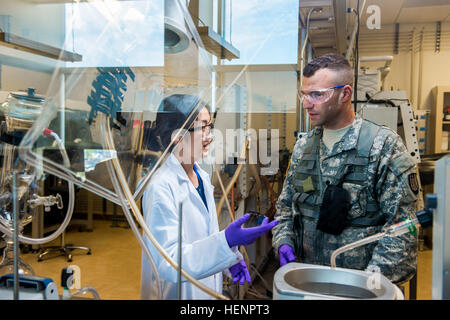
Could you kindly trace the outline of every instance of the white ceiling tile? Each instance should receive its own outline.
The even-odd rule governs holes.
[[[445,6],[435,7],[424,7],[404,8],[400,11],[400,15],[398,16],[397,23],[418,23],[433,22],[442,21],[446,19],[450,14],[450,4]]]

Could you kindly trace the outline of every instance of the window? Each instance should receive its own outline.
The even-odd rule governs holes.
[[[164,62],[164,22],[163,15],[164,11],[163,0],[153,0],[151,1],[121,1],[99,2],[86,2],[67,4],[65,8],[66,16],[66,38],[65,49],[83,55],[83,62],[67,63],[67,67],[127,66],[161,66]]]
[[[231,61],[224,61],[225,64],[297,64],[298,24],[298,0],[250,0],[240,1],[224,0],[225,14],[225,39],[233,44],[240,52],[240,59],[236,59]]]

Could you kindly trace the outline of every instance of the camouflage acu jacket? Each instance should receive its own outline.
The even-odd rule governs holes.
[[[289,169],[284,183],[282,192],[277,202],[275,218],[280,222],[273,230],[273,246],[276,252],[281,244],[287,244],[295,248],[297,258],[300,262],[324,265],[330,265],[330,257],[334,250],[347,244],[372,235],[393,224],[416,216],[416,202],[419,189],[416,177],[416,167],[401,139],[394,131],[386,127],[377,126],[376,133],[372,136],[373,142],[368,148],[367,161],[360,162],[359,168],[365,168],[344,181],[342,187],[350,192],[351,198],[351,208],[348,216],[351,221],[363,221],[367,223],[350,223],[340,235],[332,235],[316,229],[320,205],[327,182],[336,181],[336,177],[342,176],[344,169],[350,158],[360,159],[355,156],[358,145],[367,140],[364,129],[360,137],[361,126],[368,123],[357,115],[352,125],[340,141],[336,143],[331,151],[318,139],[317,156],[319,176],[301,180],[309,170],[313,170],[314,160],[308,150],[314,135],[321,137],[322,128],[316,128],[298,140],[294,148]],[[386,237],[378,241],[350,250],[338,256],[336,263],[338,267],[366,270],[378,270],[393,282],[402,282],[410,279],[416,271],[417,259],[417,239],[415,235],[408,233],[395,237]],[[318,196],[310,196],[300,193],[305,190]],[[319,188],[318,192],[310,191]]]

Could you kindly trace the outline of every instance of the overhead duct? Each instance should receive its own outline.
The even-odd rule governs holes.
[[[164,10],[165,14],[164,21],[164,45],[165,53],[178,53],[184,51],[189,46],[190,40],[189,34],[186,28],[183,12],[179,6],[182,5],[179,0],[164,0]]]

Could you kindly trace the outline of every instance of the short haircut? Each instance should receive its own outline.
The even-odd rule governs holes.
[[[303,76],[308,78],[314,75],[317,70],[324,69],[329,69],[338,72],[342,77],[345,84],[353,85],[353,70],[348,61],[345,57],[339,54],[329,53],[316,58],[309,62],[305,67],[303,71]]]

